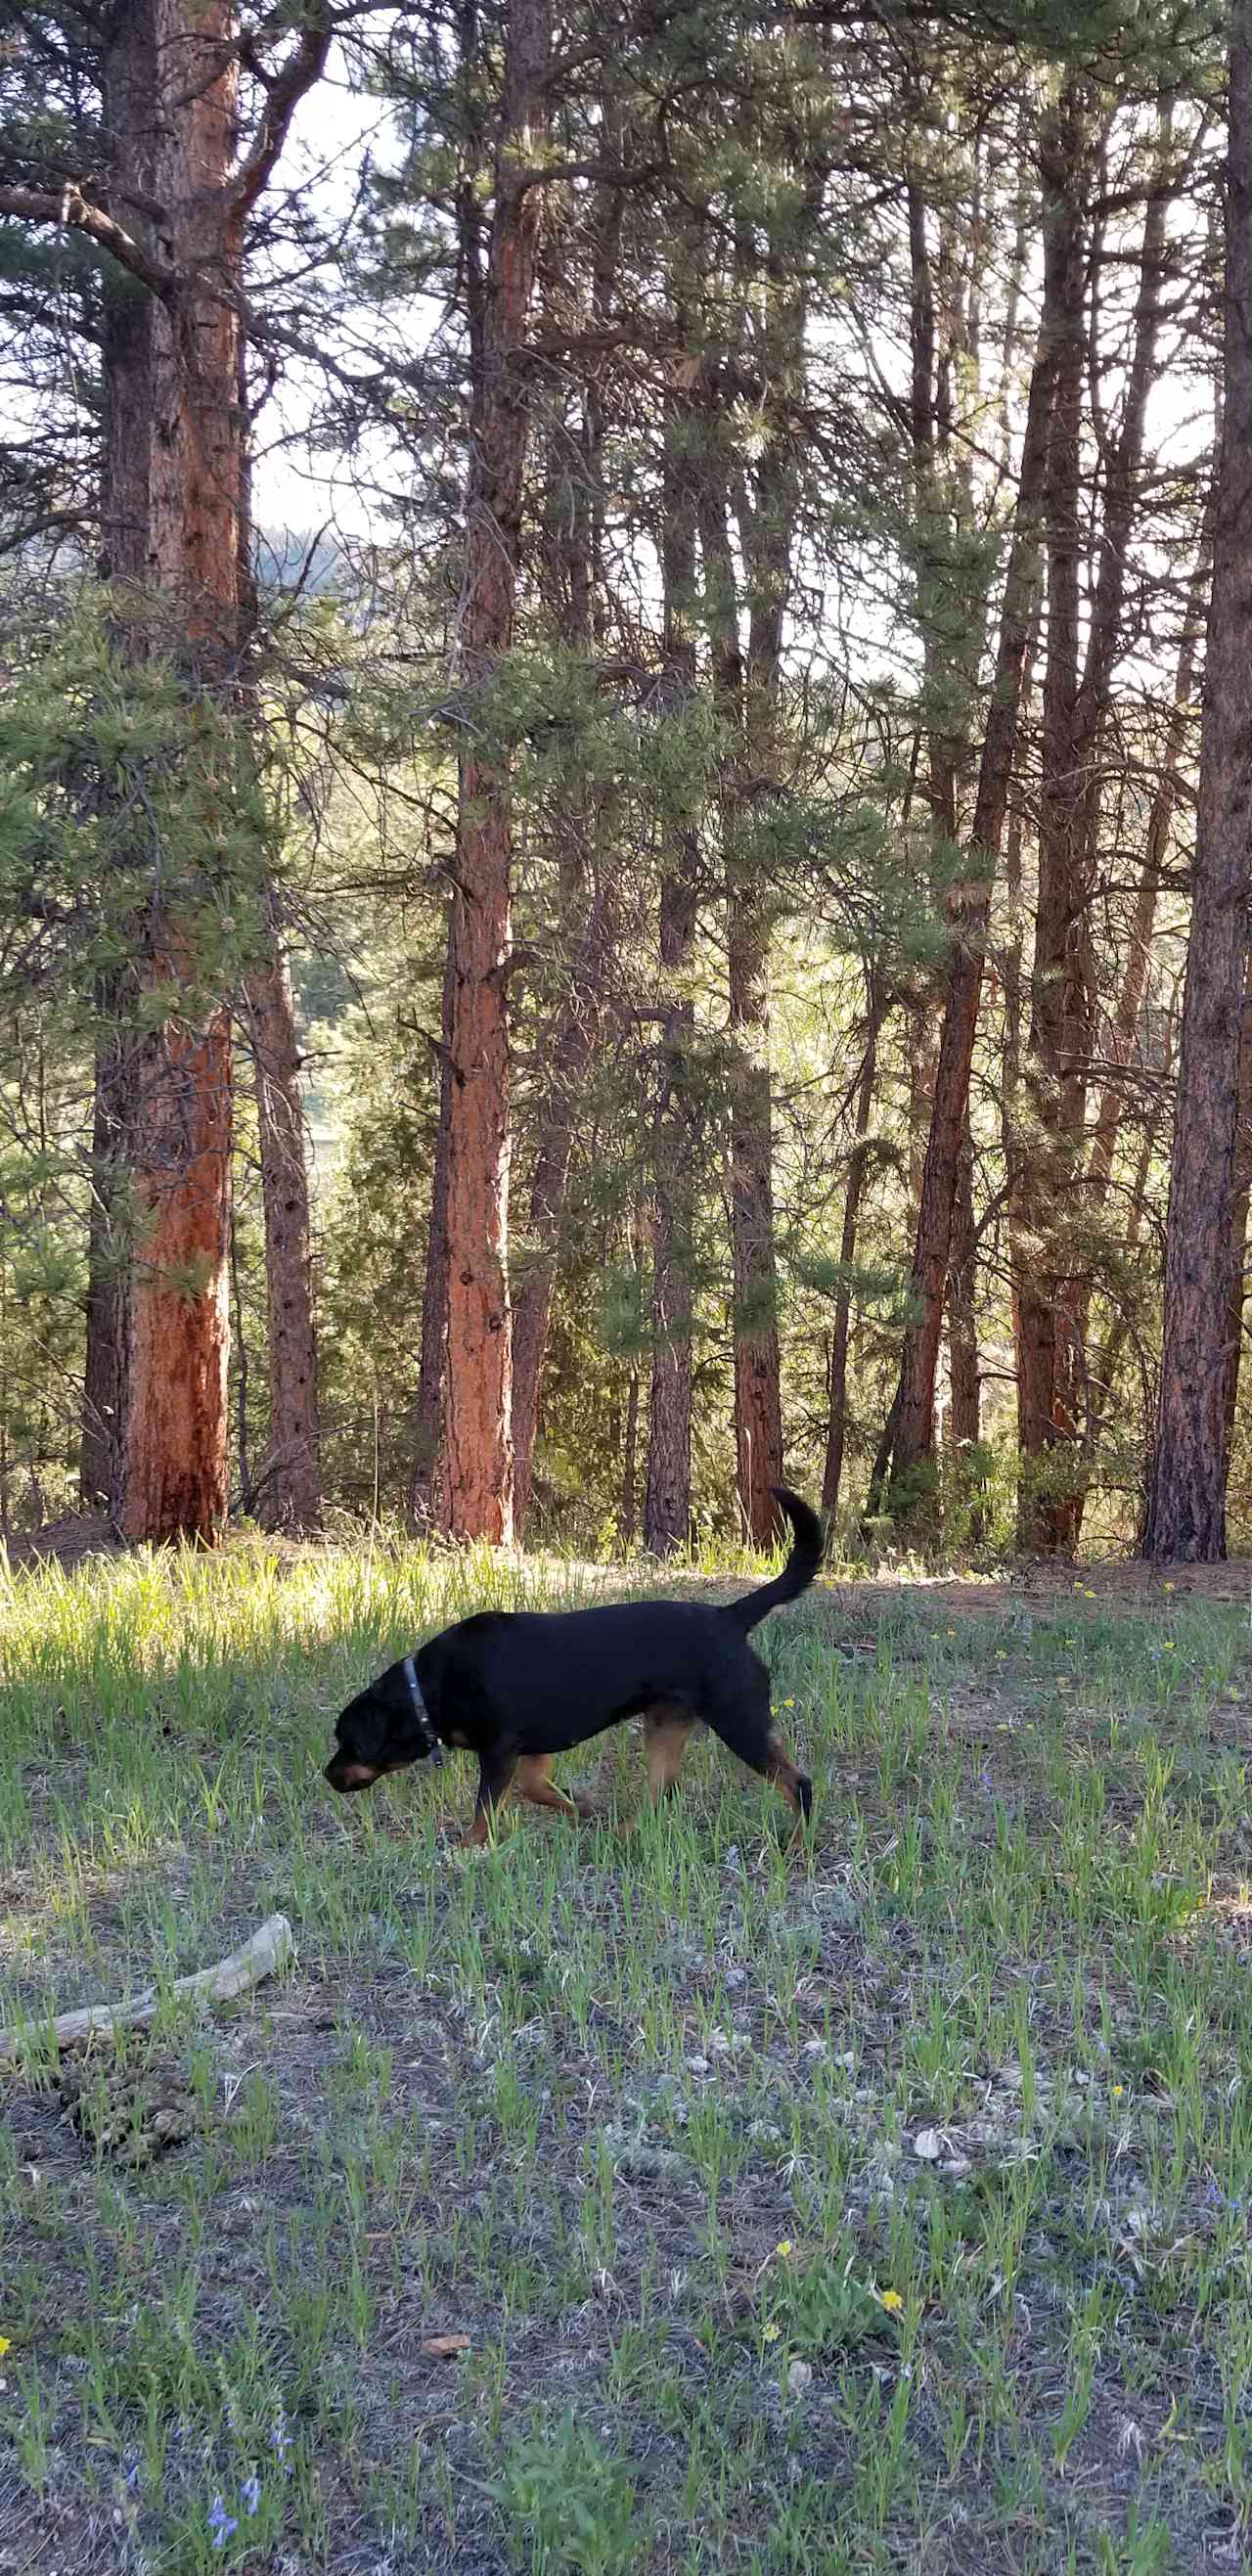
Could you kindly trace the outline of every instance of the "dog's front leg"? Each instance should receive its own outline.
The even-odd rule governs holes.
[[[480,1776],[473,1820],[463,1839],[463,1847],[483,1847],[491,1839],[497,1813],[509,1792],[517,1765],[517,1755],[513,1750],[493,1749],[480,1755]]]
[[[552,1783],[550,1776],[553,1755],[545,1754],[522,1758],[519,1765],[517,1785],[520,1796],[537,1806],[556,1810],[572,1821],[595,1821],[596,1811],[593,1802],[578,1793],[566,1793]]]

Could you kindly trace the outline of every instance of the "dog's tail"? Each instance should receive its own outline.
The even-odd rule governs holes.
[[[823,1536],[820,1521],[807,1503],[785,1488],[775,1488],[775,1495],[794,1532],[792,1550],[781,1572],[769,1582],[728,1605],[724,1613],[745,1635],[771,1611],[799,1597],[811,1584],[820,1567],[823,1553]]]

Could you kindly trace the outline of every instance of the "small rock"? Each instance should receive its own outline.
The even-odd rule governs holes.
[[[698,2076],[707,2076],[711,2071],[709,2060],[702,2055],[696,2055],[686,2059],[686,2064],[689,2071]]]
[[[791,2396],[797,2400],[804,2396],[810,2387],[813,2379],[813,2371],[811,2365],[802,2359],[796,2358],[790,2362],[788,2370],[788,2386]]]
[[[942,2160],[940,2167],[942,2173],[953,2179],[962,2179],[969,2175],[973,2168],[971,2159],[963,2155],[955,2154]]]
[[[933,2128],[927,2128],[918,2132],[913,2142],[913,2151],[920,2160],[930,2163],[938,2162],[943,2152],[942,2141],[939,2132]]]

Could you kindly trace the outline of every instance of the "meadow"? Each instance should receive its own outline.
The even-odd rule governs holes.
[[[633,1730],[581,1748],[556,1773],[595,1794],[605,1822],[583,1829],[520,1807],[483,1855],[453,1848],[473,1795],[463,1757],[337,1803],[320,1778],[338,1705],[385,1660],[470,1606],[605,1596],[628,1577],[387,1547],[278,1553],[250,1543],[215,1558],[138,1556],[0,1575],[0,2023],[23,2031],[17,2065],[0,2071],[0,2568],[9,2576],[247,2569],[255,2576],[497,2576],[550,2569],[580,2576],[1098,2570],[1113,2576],[1246,2566],[1252,2545],[1251,1632],[1247,1602],[1075,1580],[1038,1597],[1005,1584],[959,1600],[924,1587],[822,1586],[761,1631],[782,1724],[816,1783],[813,1833],[793,1844],[781,1803],[709,1740],[692,1746],[679,1804],[653,1819]],[[277,1907],[294,1926],[296,1965],[236,2005],[190,2018],[167,1987],[231,1949]],[[42,2022],[55,2009],[118,1997],[157,1978],[164,1999],[152,2030],[94,2050],[63,2083]]]

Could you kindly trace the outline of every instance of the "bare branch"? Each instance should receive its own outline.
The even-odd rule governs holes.
[[[87,200],[76,183],[68,182],[59,193],[12,186],[0,187],[0,213],[24,221],[79,231],[101,247],[163,302],[171,302],[177,282],[173,272],[155,267],[132,236],[99,207]]]

